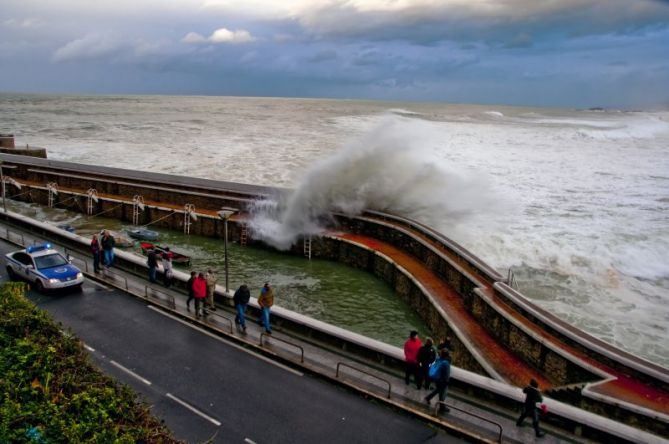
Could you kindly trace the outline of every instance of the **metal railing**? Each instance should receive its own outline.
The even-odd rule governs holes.
[[[388,391],[387,398],[390,399],[392,386],[390,382],[387,380],[378,376],[361,369],[352,366],[343,362],[338,362],[336,369],[336,377],[339,378],[340,368],[342,366],[347,367],[350,369],[354,370],[372,377],[377,379],[387,384],[388,386]]]
[[[24,235],[21,233],[16,232],[12,231],[7,227],[5,227],[5,233],[6,231],[5,239],[6,239],[11,242],[15,243],[19,243],[20,245],[25,246],[26,244]],[[21,241],[20,242],[12,241],[11,236],[13,234],[20,236]]]
[[[176,309],[176,301],[174,296],[148,285],[144,285],[144,291],[145,297],[147,300],[152,296],[161,295],[161,294],[166,296],[165,300],[166,299],[169,304],[170,308]],[[156,300],[162,301],[162,298],[155,297]],[[149,291],[150,288],[151,294]]]
[[[518,289],[517,281],[516,281],[514,272],[513,272],[511,268],[509,268],[507,278],[507,283],[511,288]]]
[[[216,313],[215,314],[212,310],[208,310],[205,308],[204,310],[205,320],[209,318],[208,317],[212,315],[217,317],[228,322],[230,330],[230,335],[234,334],[234,330],[232,320],[229,318],[220,314]]]
[[[127,277],[113,271],[109,268],[105,267],[101,267],[102,274],[106,277],[111,276],[114,281],[118,278],[119,278],[123,280],[125,284],[125,290],[129,292],[129,289]]]
[[[270,337],[274,340],[277,340],[300,349],[301,353],[301,358],[300,362],[304,364],[304,349],[303,347],[299,345],[283,339],[273,336],[272,335],[265,332],[261,332],[260,337],[259,344],[262,348],[263,344],[263,337]]]
[[[497,442],[501,443],[502,441],[503,430],[502,425],[498,423],[476,414],[460,408],[447,404],[443,401],[438,401],[435,405],[434,411],[434,415],[436,416],[441,405],[449,409],[452,409],[466,414],[473,417],[491,424],[495,426],[499,429],[499,433],[497,438]]]

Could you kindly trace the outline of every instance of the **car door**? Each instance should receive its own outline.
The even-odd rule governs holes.
[[[13,258],[20,264],[17,266],[16,273],[22,278],[30,280],[30,271],[34,268],[34,264],[32,259],[27,253],[23,252],[18,252],[13,255]]]

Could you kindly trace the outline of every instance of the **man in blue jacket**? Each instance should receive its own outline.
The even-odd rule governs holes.
[[[447,388],[450,377],[450,370],[451,366],[450,362],[451,358],[448,350],[444,348],[445,349],[440,350],[440,356],[431,366],[438,366],[433,369],[431,368],[429,372],[430,376],[436,383],[436,388],[430,394],[425,397],[425,400],[429,406],[432,398],[438,394],[440,403],[444,401],[446,396]],[[439,404],[439,412],[448,412],[451,410],[443,404]]]

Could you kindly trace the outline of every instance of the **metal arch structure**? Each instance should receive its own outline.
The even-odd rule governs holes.
[[[193,221],[197,221],[197,216],[195,212],[195,205],[188,203],[184,205],[184,234],[190,234],[190,229]]]
[[[132,224],[136,226],[139,225],[139,217],[140,213],[144,211],[145,206],[143,196],[139,195],[135,195],[132,200],[133,204]]]
[[[46,184],[46,187],[48,191],[48,206],[49,208],[53,208],[55,203],[55,198],[58,194],[58,186],[56,182],[50,182]]]
[[[6,206],[6,184],[10,184],[14,186],[19,190],[21,190],[21,184],[12,178],[8,176],[3,175],[1,176],[2,184],[2,195],[3,207],[5,212],[7,211]]]
[[[91,188],[87,190],[87,213],[88,215],[92,215],[94,211],[94,204],[98,202],[98,195],[96,189],[92,188]]]

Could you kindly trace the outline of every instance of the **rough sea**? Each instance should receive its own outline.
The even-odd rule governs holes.
[[[267,98],[135,96],[59,96],[0,94],[0,133],[15,133],[17,145],[46,147],[51,159],[248,183],[294,188],[295,192],[279,213],[258,211],[254,230],[280,249],[287,246],[301,232],[317,231],[318,216],[330,209],[352,213],[371,208],[407,216],[430,225],[461,244],[505,275],[511,269],[523,294],[560,317],[597,336],[652,361],[669,367],[669,112],[556,109],[450,104],[402,103],[344,100]]]

